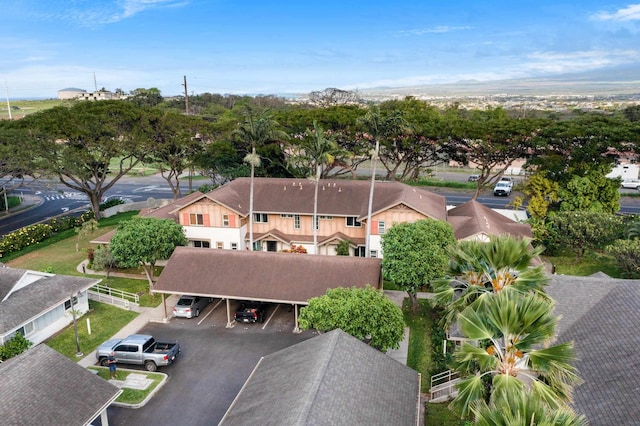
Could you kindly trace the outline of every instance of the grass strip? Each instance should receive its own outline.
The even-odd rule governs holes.
[[[116,400],[115,402],[134,405],[142,403],[161,382],[164,379],[162,374],[139,371],[133,371],[118,369],[117,372],[117,380],[120,380],[124,381],[128,375],[132,373],[146,375],[146,378],[154,381],[146,389],[142,390],[123,387],[122,392]],[[106,380],[110,380],[110,376],[108,368],[102,367],[89,367],[90,370],[97,371],[99,376]]]

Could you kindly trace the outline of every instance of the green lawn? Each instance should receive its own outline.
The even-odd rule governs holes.
[[[601,271],[614,278],[621,278],[621,272],[615,263],[615,260],[610,256],[591,251],[580,259],[576,259],[575,255],[571,254],[562,256],[542,256],[544,260],[548,261],[552,265],[556,265],[556,273],[559,274],[579,276],[588,276]]]
[[[101,344],[110,338],[138,315],[138,313],[121,309],[107,304],[96,302],[89,300],[90,311],[77,320],[78,333],[81,351],[87,354],[94,350]],[[48,346],[71,359],[77,362],[75,334],[73,325],[70,325],[45,342]],[[90,320],[91,334],[88,334],[87,321]]]
[[[147,397],[159,384],[163,379],[164,375],[157,373],[152,373],[140,371],[131,371],[119,369],[117,371],[117,380],[125,380],[128,375],[133,373],[138,374],[144,374],[148,379],[152,379],[153,383],[145,390],[140,390],[123,387],[123,392],[116,400],[116,402],[128,404],[141,404]],[[90,370],[98,371],[99,376],[106,380],[110,379],[108,368],[102,367],[89,367]]]

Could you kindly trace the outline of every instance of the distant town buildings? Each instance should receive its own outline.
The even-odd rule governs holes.
[[[66,88],[58,91],[58,99],[63,100],[68,100],[72,99],[81,100],[103,100],[120,99],[123,97],[120,95],[103,89],[93,92],[87,92],[86,90],[77,88]]]

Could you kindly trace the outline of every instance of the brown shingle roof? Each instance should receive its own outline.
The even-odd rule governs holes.
[[[449,210],[447,221],[452,225],[456,239],[461,240],[473,237],[479,234],[493,235],[497,236],[507,234],[516,237],[522,237],[531,238],[532,236],[530,225],[516,222],[502,215],[474,200],[471,200]]]
[[[254,182],[254,211],[263,213],[298,214],[313,214],[314,198],[314,183],[306,179],[256,178]],[[354,180],[328,180],[321,180],[318,192],[317,214],[322,215],[347,216],[356,216],[362,219],[366,219],[370,186],[370,181]],[[431,218],[445,220],[446,216],[446,204],[443,196],[398,182],[376,182],[372,210],[373,214],[401,204],[405,205]],[[250,178],[238,178],[206,194],[207,197],[245,216],[249,213]]]
[[[381,259],[340,256],[322,256],[318,255],[207,249],[184,247],[177,247],[172,255],[154,287],[154,292],[167,293],[178,293],[246,300],[257,300],[304,304],[310,298],[324,295],[327,289],[338,287],[364,287],[367,283],[379,289],[381,281]]]

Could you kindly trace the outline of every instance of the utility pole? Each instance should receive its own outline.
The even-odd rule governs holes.
[[[188,96],[187,84],[186,75],[184,77],[184,84],[183,82],[185,97],[185,107],[186,115],[189,115]]]
[[[8,85],[6,81],[5,82],[5,90],[7,103],[8,113],[9,120],[12,120],[11,108],[8,93]]]

